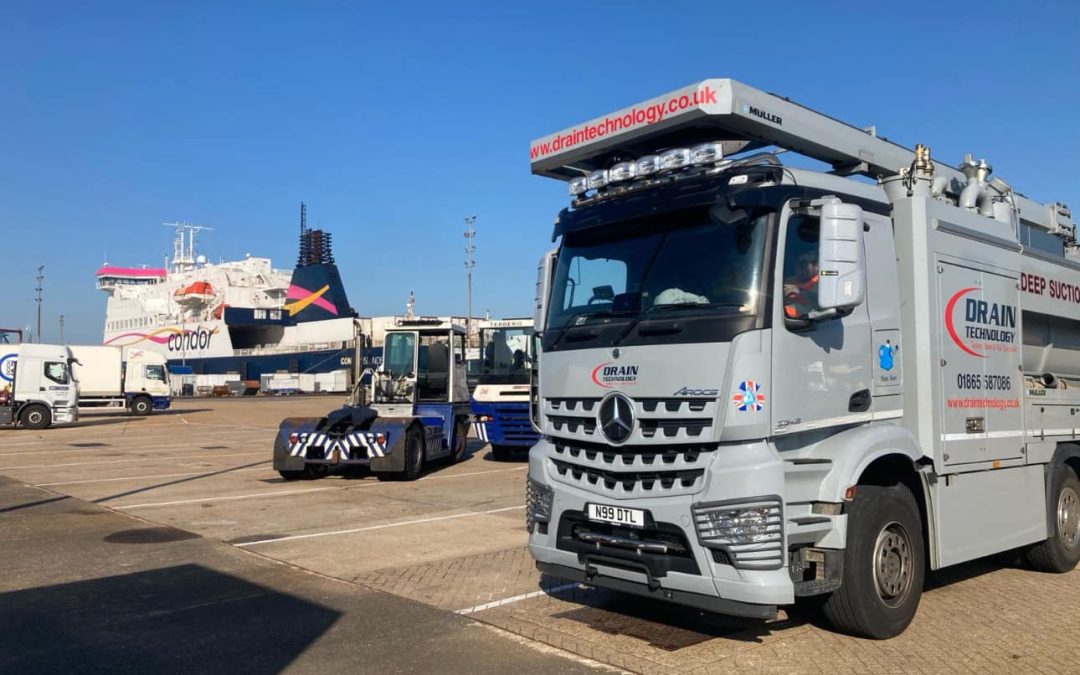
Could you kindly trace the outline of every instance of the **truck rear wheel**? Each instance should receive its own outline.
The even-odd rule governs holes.
[[[463,420],[459,419],[455,422],[454,429],[453,444],[449,458],[449,463],[454,464],[460,462],[464,457],[467,446],[468,439],[467,438],[468,428],[466,424]]]
[[[381,481],[393,480],[402,480],[411,481],[419,478],[423,468],[425,451],[424,446],[424,435],[421,427],[415,425],[407,429],[402,450],[405,454],[403,472],[378,472],[374,475]]]
[[[51,412],[46,406],[38,404],[32,404],[25,407],[20,414],[20,422],[21,426],[31,429],[41,429],[48,428],[51,424]]]
[[[152,400],[144,396],[138,396],[133,399],[130,405],[130,411],[133,415],[140,416],[144,416],[149,415],[152,411]]]
[[[891,638],[903,632],[913,619],[920,601],[925,571],[925,557],[920,512],[911,491],[903,484],[890,487],[859,485],[851,508],[841,587],[825,601],[823,611],[834,627],[846,633],[876,639]]]
[[[1038,572],[1063,573],[1073,570],[1080,561],[1080,480],[1070,467],[1058,466],[1053,469],[1050,492],[1048,498],[1052,528],[1047,539],[1026,549],[1022,554],[1026,563]]]

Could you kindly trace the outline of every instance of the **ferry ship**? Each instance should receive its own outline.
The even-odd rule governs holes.
[[[361,319],[349,304],[332,252],[330,233],[306,227],[304,208],[301,204],[300,250],[296,266],[291,272],[273,268],[269,258],[247,256],[240,261],[210,263],[195,251],[195,235],[202,227],[177,223],[173,255],[163,268],[128,268],[105,265],[97,271],[97,287],[108,295],[103,344],[137,347],[164,352],[173,371],[200,374],[238,373],[242,379],[254,380],[269,372],[323,373],[352,368],[358,334],[370,335],[370,319]],[[365,362],[375,359],[374,353],[363,356]]]

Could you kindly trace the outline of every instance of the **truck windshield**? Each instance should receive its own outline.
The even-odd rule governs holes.
[[[166,374],[165,367],[161,365],[146,365],[146,379],[151,380],[166,381]]]
[[[414,333],[391,333],[386,336],[385,344],[383,370],[395,378],[410,375],[415,377],[415,364],[414,364],[416,337]]]
[[[482,363],[479,379],[479,384],[525,384],[529,382],[530,344],[533,332],[529,327],[515,327],[513,328],[487,328],[480,331]]]
[[[716,218],[709,208],[698,208],[567,234],[560,250],[549,303],[548,330],[544,337],[544,349],[590,348],[621,343],[651,343],[632,329],[650,320],[679,321],[679,335],[669,331],[660,341],[679,342],[721,339],[715,329],[718,325],[756,316],[761,302],[764,253],[768,224],[768,215],[728,222]]]

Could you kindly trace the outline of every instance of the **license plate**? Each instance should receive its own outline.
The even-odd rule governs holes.
[[[587,517],[593,521],[641,528],[645,526],[645,510],[598,504],[587,504]]]

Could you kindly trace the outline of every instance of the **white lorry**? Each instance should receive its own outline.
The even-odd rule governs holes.
[[[0,349],[0,426],[20,426],[33,429],[44,429],[55,423],[72,423],[77,421],[77,405],[78,389],[70,370],[71,354],[69,349],[63,345],[29,344],[24,343],[5,349]]]
[[[823,596],[825,616],[840,630],[876,639],[903,632],[918,608],[925,572],[1017,548],[1031,568],[1047,572],[1071,571],[1080,559],[1080,249],[1068,207],[1028,199],[969,155],[956,168],[932,159],[926,146],[909,150],[870,132],[729,79],[710,79],[536,140],[531,147],[533,173],[567,180],[573,203],[555,221],[556,248],[543,258],[538,279],[535,328],[543,341],[533,416],[543,435],[530,452],[527,492],[528,548],[544,573],[559,578],[722,613],[769,618],[801,596]],[[824,163],[825,171],[781,163],[779,148]],[[1048,612],[1075,611],[1065,598]]]
[[[74,376],[79,384],[79,406],[85,408],[120,408],[140,416],[149,415],[154,409],[168,409],[171,403],[171,392],[168,380],[166,357],[162,354],[147,350],[95,345],[71,345],[70,349],[74,358],[73,364]]]

